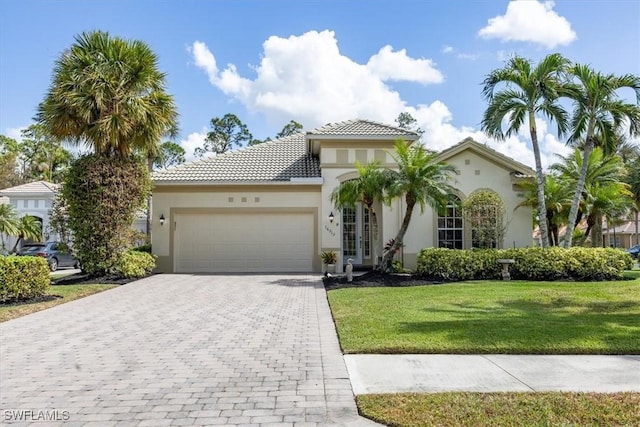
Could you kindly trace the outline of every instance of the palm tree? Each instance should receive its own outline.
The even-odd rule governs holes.
[[[530,61],[518,56],[511,58],[503,68],[492,71],[483,82],[483,95],[489,102],[481,123],[482,130],[491,137],[501,140],[518,133],[527,121],[535,159],[538,206],[538,217],[544,219],[546,210],[544,191],[544,179],[537,133],[537,124],[536,113],[556,122],[559,137],[566,131],[568,118],[566,112],[557,101],[564,92],[562,77],[565,70],[568,66],[568,60],[556,52],[545,57],[537,66],[533,67]],[[542,245],[545,249],[549,245],[547,221],[541,220],[540,226]],[[503,131],[503,119],[508,122],[507,130]],[[496,89],[504,84],[503,90]]]
[[[19,231],[19,222],[18,215],[16,211],[11,204],[5,203],[0,203],[0,253],[6,252],[5,240],[5,236],[16,236]]]
[[[573,100],[574,109],[571,122],[572,130],[568,140],[571,144],[582,145],[583,157],[588,159],[594,147],[599,146],[604,148],[605,153],[615,152],[621,129],[625,126],[629,125],[629,135],[634,136],[640,135],[640,77],[629,74],[620,76],[602,74],[585,65],[576,64],[570,68],[569,72],[574,78],[576,83],[569,86],[569,97]],[[576,187],[568,219],[569,230],[575,226],[580,202],[587,177],[587,169],[588,163],[584,162],[582,166]],[[618,91],[624,88],[630,88],[636,93],[636,104],[624,102],[618,96]],[[572,243],[572,233],[566,233],[564,242],[564,246],[568,248]]]
[[[640,244],[640,228],[639,226],[640,220],[640,156],[639,155],[635,160],[636,161],[631,162],[628,168],[628,176],[627,181],[630,186],[630,189],[633,195],[633,198],[635,202],[635,224],[636,244]]]
[[[450,196],[456,191],[449,183],[453,174],[457,174],[458,170],[452,165],[437,160],[438,154],[427,150],[421,145],[417,144],[410,145],[403,140],[397,140],[394,146],[395,150],[393,157],[398,167],[398,171],[391,171],[391,183],[386,190],[389,198],[405,197],[406,209],[401,226],[390,248],[385,254],[379,269],[386,272],[391,270],[394,255],[403,245],[403,240],[411,220],[414,209],[417,203],[423,212],[427,204],[437,209],[444,209],[450,201]]]
[[[16,235],[18,237],[11,252],[16,253],[20,242],[26,239],[41,241],[43,240],[43,236],[42,223],[35,217],[28,215],[24,215],[19,221],[18,229]]]
[[[128,156],[135,148],[155,153],[161,137],[168,135],[174,136],[177,132],[177,112],[173,99],[165,90],[165,74],[158,71],[156,54],[144,43],[136,40],[131,41],[111,36],[106,32],[96,31],[76,36],[74,45],[57,60],[54,67],[54,78],[44,100],[39,107],[37,119],[54,137],[77,144],[85,144],[91,147],[96,154],[111,156]]]
[[[551,246],[555,246],[559,245],[559,231],[565,220],[571,202],[572,190],[565,179],[555,175],[547,175],[545,178],[545,193],[546,219],[548,224],[549,240]],[[524,194],[525,199],[516,206],[516,209],[523,206],[535,208],[538,206],[537,191],[537,185],[535,181],[530,180],[523,182]]]
[[[372,252],[374,261],[374,268],[377,263],[378,235],[378,227],[377,216],[374,203],[385,201],[385,189],[390,185],[390,175],[387,170],[381,168],[378,162],[369,163],[365,166],[356,161],[355,166],[359,175],[357,178],[343,182],[331,194],[330,199],[335,208],[340,211],[346,206],[354,208],[358,202],[366,205],[371,215],[373,238],[373,248]]]
[[[560,174],[560,176],[571,184],[571,188],[575,188],[582,170],[586,169],[586,183],[581,194],[578,214],[587,216],[587,231],[584,238],[588,237],[589,231],[593,229],[592,244],[596,246],[601,246],[603,216],[612,216],[629,207],[629,192],[628,185],[621,183],[625,177],[626,172],[620,156],[614,155],[606,155],[601,147],[596,147],[591,152],[585,167],[583,152],[576,147],[571,155],[562,158],[562,162],[552,165],[550,169]],[[565,234],[572,234],[574,227],[568,226]],[[571,202],[572,194],[569,199]]]

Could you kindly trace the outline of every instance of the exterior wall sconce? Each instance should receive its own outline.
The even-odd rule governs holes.
[[[163,226],[165,222],[165,218],[163,214],[162,213],[159,219],[160,225]]]
[[[333,223],[334,219],[334,215],[332,211],[329,215],[329,222],[332,223]]]

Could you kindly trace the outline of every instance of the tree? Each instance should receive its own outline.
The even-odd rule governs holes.
[[[505,218],[506,220],[506,210],[504,202],[497,193],[492,190],[484,189],[479,189],[469,195],[462,204],[462,211],[466,222],[471,225],[473,247],[485,249],[490,248],[499,248],[503,240],[506,229]]]
[[[537,113],[557,123],[559,137],[567,130],[567,113],[558,102],[558,98],[565,92],[562,77],[568,65],[568,61],[558,53],[546,56],[535,68],[530,61],[518,56],[511,58],[504,68],[494,70],[488,74],[483,83],[483,94],[489,104],[483,116],[481,127],[487,135],[501,141],[512,135],[517,135],[527,120],[535,161],[538,205],[537,210],[540,221],[541,240],[544,248],[549,247],[548,224],[542,219],[546,218],[544,187],[545,183],[540,154],[537,132]],[[502,128],[502,123],[505,119],[509,125],[505,133]]]
[[[365,166],[356,161],[355,165],[358,172],[358,177],[354,179],[343,182],[332,193],[330,197],[331,201],[337,210],[342,211],[344,206],[354,208],[357,203],[362,203],[367,206],[371,214],[373,238],[373,253],[374,264],[377,264],[378,232],[378,227],[377,216],[374,203],[385,201],[385,190],[390,184],[391,174],[386,170],[381,168],[378,162],[369,163]]]
[[[217,154],[221,154],[230,150],[234,147],[240,147],[253,141],[253,138],[247,127],[236,115],[228,113],[221,118],[216,117],[211,120],[212,131],[209,132],[203,146],[195,149],[194,154],[200,158],[210,152]]]
[[[303,125],[293,120],[292,120],[287,124],[286,124],[280,132],[276,135],[276,139],[278,139],[293,135],[294,134],[301,132],[303,129]]]
[[[572,193],[572,188],[566,180],[556,175],[548,174],[545,178],[545,199],[546,213],[545,217],[548,224],[549,240],[551,246],[556,246],[560,245],[559,234],[560,227],[566,222],[566,215],[570,206]],[[537,192],[537,185],[535,181],[527,180],[522,183],[524,191],[524,200],[517,205],[516,209],[524,206],[534,208],[534,212],[538,205]],[[539,217],[535,222],[539,224]]]
[[[587,220],[587,229],[585,235],[585,239],[593,228],[592,242],[593,246],[601,246],[603,216],[614,216],[621,210],[629,207],[629,195],[628,185],[622,183],[625,177],[626,171],[620,157],[616,155],[605,155],[602,148],[596,147],[591,152],[587,162],[584,161],[583,152],[576,147],[571,155],[561,158],[562,162],[552,165],[550,169],[556,172],[574,188],[583,169],[586,170],[586,184],[583,189],[579,206],[579,213],[585,215]],[[565,234],[572,234],[574,227],[568,227]]]
[[[22,173],[24,181],[30,181],[43,180],[57,183],[61,182],[64,171],[70,164],[72,156],[60,143],[47,134],[46,130],[41,124],[33,124],[21,132],[23,138],[19,146],[20,154],[19,158],[22,164]]]
[[[395,120],[398,127],[416,132],[421,138],[425,131],[417,126],[417,121],[410,113],[406,112],[401,112]]]
[[[402,247],[404,237],[410,223],[415,205],[419,205],[423,212],[427,204],[440,210],[445,208],[454,189],[449,183],[452,175],[458,173],[457,169],[453,166],[437,160],[437,153],[430,152],[418,143],[411,145],[403,140],[397,140],[395,144],[394,160],[398,166],[398,171],[390,171],[392,182],[387,188],[387,194],[390,199],[404,197],[406,209],[401,226],[391,246],[390,250],[385,253],[380,268],[384,272],[391,271],[393,258],[398,250]]]
[[[78,258],[86,271],[96,276],[111,272],[126,248],[124,236],[129,232],[136,210],[142,207],[150,189],[148,172],[133,155],[137,152],[145,152],[149,158],[157,156],[160,138],[177,134],[177,113],[173,99],[165,90],[165,75],[158,70],[156,55],[144,42],[112,37],[107,32],[98,31],[76,35],[74,44],[55,63],[52,82],[38,109],[37,121],[54,138],[88,146],[93,149],[93,155],[84,156],[74,162],[69,169],[63,190],[68,206],[69,223],[74,235]]]
[[[43,236],[42,223],[35,217],[28,215],[24,215],[19,221],[17,233],[14,235],[19,238],[17,239],[11,252],[16,253],[19,245],[22,241],[27,239],[39,241],[43,241]]]
[[[5,239],[6,236],[16,236],[19,232],[19,220],[17,212],[11,204],[0,203],[0,254],[6,252]]]
[[[19,144],[13,139],[0,134],[0,189],[8,188],[23,183],[21,176],[18,173],[18,169],[17,160],[19,152]]]
[[[620,130],[625,126],[629,125],[629,135],[634,136],[640,135],[640,77],[628,74],[623,76],[607,75],[602,74],[585,65],[576,64],[569,70],[575,82],[569,86],[569,96],[573,103],[573,111],[571,123],[572,130],[568,139],[569,143],[582,146],[583,158],[589,159],[592,151],[597,146],[601,146],[607,154],[615,151],[615,146],[619,141]],[[584,162],[578,178],[568,219],[569,229],[573,229],[576,223],[579,206],[586,180],[588,163]],[[628,88],[634,90],[636,97],[636,104],[624,102],[618,97],[618,90]],[[567,249],[572,243],[572,233],[565,233],[564,245]]]
[[[638,156],[630,165],[628,168],[628,176],[627,181],[630,187],[630,190],[633,196],[632,196],[635,202],[635,224],[636,244],[640,244],[640,227],[639,225],[640,221],[639,216],[640,218],[640,156]]]
[[[154,159],[154,167],[161,169],[165,169],[179,165],[185,163],[186,160],[185,157],[186,152],[182,146],[178,144],[171,141],[167,141],[160,145],[160,152],[158,156]]]

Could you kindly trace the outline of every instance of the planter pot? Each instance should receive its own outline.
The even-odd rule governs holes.
[[[335,273],[335,264],[323,264],[323,272],[325,275],[329,273]]]

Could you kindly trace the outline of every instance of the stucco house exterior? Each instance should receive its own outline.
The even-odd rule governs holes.
[[[18,213],[19,217],[29,215],[34,217],[42,224],[45,241],[57,239],[57,235],[50,232],[49,225],[49,213],[59,187],[58,184],[51,183],[46,181],[38,181],[0,190],[0,195],[6,198],[7,202],[11,204]],[[16,237],[9,237],[6,241],[7,249],[11,249],[15,243]]]
[[[398,137],[414,143],[419,137],[415,132],[367,120],[352,120],[324,126],[309,131],[154,173],[153,178],[153,219],[152,248],[157,257],[157,270],[161,272],[199,273],[204,272],[321,272],[320,252],[330,250],[338,252],[338,271],[349,257],[357,267],[374,266],[371,215],[365,206],[337,209],[330,203],[330,194],[340,183],[358,177],[353,162],[367,163],[376,160],[386,167],[395,168],[391,153]],[[534,170],[468,138],[440,153],[439,158],[456,166],[460,171],[454,182],[459,199],[463,199],[477,189],[491,189],[501,197],[506,207],[506,233],[500,247],[523,247],[531,245],[532,213],[530,208],[514,209],[521,200],[519,182],[534,175]],[[399,257],[407,268],[415,268],[417,251],[426,247],[471,248],[471,232],[453,206],[441,215],[428,207],[422,214],[418,206],[405,238],[405,246]],[[398,198],[389,206],[375,205],[379,226],[378,249],[374,252],[381,256],[384,243],[395,236],[404,215],[404,201]]]

